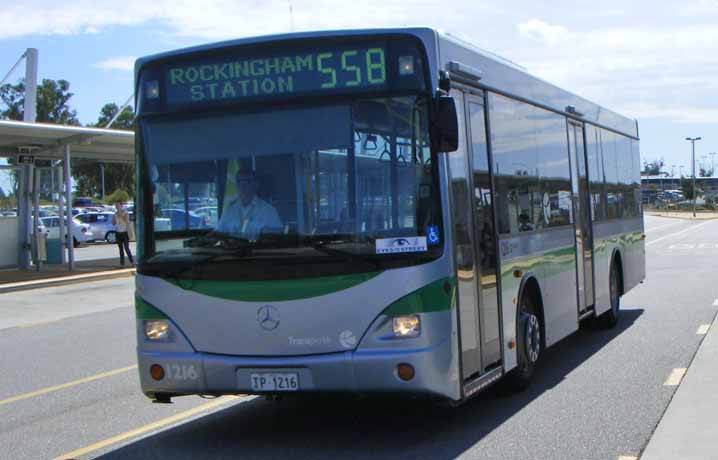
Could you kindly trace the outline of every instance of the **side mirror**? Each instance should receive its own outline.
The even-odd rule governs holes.
[[[434,99],[433,112],[432,146],[435,151],[444,152],[452,152],[458,150],[459,142],[458,119],[454,98],[443,95]]]

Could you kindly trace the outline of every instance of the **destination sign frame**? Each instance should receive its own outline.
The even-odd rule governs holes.
[[[266,101],[301,99],[325,95],[407,93],[428,93],[429,89],[425,51],[418,40],[412,37],[365,37],[340,40],[307,40],[212,50],[201,54],[195,53],[147,65],[140,70],[140,91],[138,113],[173,112],[213,106],[260,103]]]

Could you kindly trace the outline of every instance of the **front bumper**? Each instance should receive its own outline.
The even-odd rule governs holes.
[[[432,347],[419,349],[356,351],[305,356],[277,357],[246,357],[219,355],[195,352],[150,352],[138,351],[139,373],[143,392],[152,399],[158,395],[221,394],[242,394],[253,393],[250,381],[250,374],[258,372],[290,372],[299,374],[300,392],[404,393],[433,395],[454,399],[459,397],[458,373],[452,357],[452,342],[448,338]],[[399,379],[395,368],[402,363],[412,364],[416,372],[413,379],[407,382]],[[166,376],[158,382],[150,376],[150,367],[154,364],[162,365]]]

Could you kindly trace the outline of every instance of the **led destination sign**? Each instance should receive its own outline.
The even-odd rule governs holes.
[[[382,46],[369,46],[304,50],[293,53],[278,53],[273,55],[214,58],[182,65],[176,64],[166,66],[165,84],[167,104],[172,106],[215,101],[228,101],[286,95],[317,94],[328,92],[363,91],[370,89],[384,89],[387,83],[387,53]],[[406,67],[413,74],[413,56],[404,57]]]

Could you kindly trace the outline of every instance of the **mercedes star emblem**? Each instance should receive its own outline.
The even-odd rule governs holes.
[[[276,329],[280,323],[280,315],[278,310],[274,307],[270,305],[264,305],[258,309],[257,314],[257,319],[260,326],[265,330],[270,331]]]

